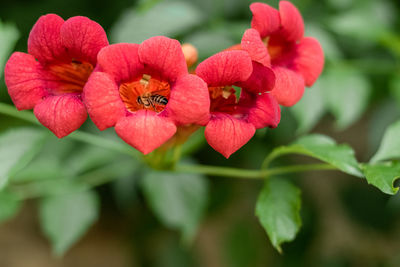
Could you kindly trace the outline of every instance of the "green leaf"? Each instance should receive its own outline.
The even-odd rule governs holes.
[[[400,178],[400,162],[389,162],[387,163],[380,163],[372,165],[368,164],[362,165],[363,171],[369,184],[373,185],[379,189],[384,193],[392,195],[396,194],[399,188],[394,186],[395,181]]]
[[[145,12],[141,12],[133,9],[126,11],[120,18],[114,26],[111,32],[111,39],[115,42],[120,42],[139,43],[153,36],[164,35],[170,37],[175,37],[180,34],[187,32],[194,27],[203,24],[203,17],[201,12],[193,5],[187,2],[178,2],[162,2],[154,6]]]
[[[143,177],[142,186],[145,196],[149,205],[159,220],[167,226],[172,228],[181,230],[183,235],[184,240],[190,240],[194,235],[205,211],[207,202],[208,192],[208,184],[204,176],[197,174],[183,174],[153,171],[148,173]]]
[[[297,132],[299,134],[307,132],[311,130],[318,122],[321,118],[326,112],[326,105],[323,92],[324,87],[325,83],[324,77],[320,77],[313,87],[306,89],[304,94],[301,100],[294,106],[290,109],[296,119],[298,123],[298,127]]]
[[[106,149],[94,146],[89,146],[85,145],[74,151],[74,155],[65,160],[64,164],[68,167],[68,170],[71,176],[76,176],[85,172],[104,166],[113,162],[119,159],[118,154],[112,151],[106,150]]]
[[[84,191],[75,193],[53,196],[42,199],[39,209],[40,215],[40,221],[42,229],[45,234],[50,240],[52,244],[53,250],[56,255],[61,255],[65,252],[82,237],[91,225],[97,220],[99,213],[99,201],[97,195],[91,191]]]
[[[329,20],[330,27],[338,34],[352,37],[363,40],[376,40],[386,31],[390,28],[394,21],[396,8],[388,1],[371,1],[365,2],[365,0],[363,2],[355,5],[354,8],[350,8],[346,11],[340,12],[336,16]],[[365,19],[367,18],[374,18],[372,19]]]
[[[314,134],[306,136],[300,138],[295,142],[288,148],[294,149],[297,153],[307,155],[313,157],[330,164],[347,173],[353,175],[360,177],[364,177],[361,171],[358,163],[354,155],[354,152],[352,148],[345,144],[338,145],[334,140],[329,137],[323,135],[317,134]]]
[[[4,192],[0,192],[0,222],[2,222],[12,218],[19,211],[20,205],[20,201],[16,195],[6,192],[2,191]]]
[[[17,29],[14,25],[10,24],[5,24],[0,21],[0,79],[2,75],[5,63],[14,47],[16,42],[19,38],[19,34]]]
[[[284,242],[293,241],[301,226],[300,209],[301,205],[300,190],[286,180],[279,179],[275,178],[276,179],[267,179],[263,188],[258,198],[256,205],[256,214],[259,219],[261,224],[266,231],[272,244],[280,253],[282,252],[281,245]]]
[[[395,75],[397,76],[393,77],[390,83],[390,90],[392,95],[396,101],[399,108],[400,106],[400,75]]]
[[[328,107],[336,118],[336,124],[339,129],[344,129],[359,119],[367,107],[371,90],[371,85],[364,75],[357,70],[349,67],[338,67],[329,69],[326,74],[325,93],[325,97]]]
[[[17,183],[22,182],[36,181],[36,180],[60,178],[68,176],[67,170],[69,170],[65,163],[65,158],[69,155],[73,155],[75,158],[76,154],[72,151],[75,147],[73,141],[66,139],[61,140],[54,136],[48,136],[41,150],[28,165],[18,172],[12,177],[12,181]]]
[[[323,49],[325,57],[328,59],[333,59],[333,60],[337,59],[342,58],[342,53],[332,35],[327,31],[317,24],[314,24],[308,23],[306,29],[306,36],[311,36],[319,41]]]
[[[385,160],[394,159],[400,158],[400,121],[398,121],[389,126],[384,135],[380,146],[378,150],[375,155],[371,158],[370,162],[376,162]]]
[[[0,189],[2,189],[7,183],[10,178],[19,170],[26,166],[39,151],[42,146],[45,135],[43,131],[32,128],[18,128],[9,130],[0,134]]]
[[[369,116],[368,127],[366,131],[368,139],[368,155],[373,155],[378,149],[380,145],[384,135],[388,127],[395,122],[400,118],[400,110],[396,104],[392,99],[386,99],[385,101],[381,101],[378,106],[375,107]]]

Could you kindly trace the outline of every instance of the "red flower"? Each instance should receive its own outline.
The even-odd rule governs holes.
[[[254,16],[251,23],[252,29],[246,30],[241,43],[241,48],[245,50],[251,55],[252,59],[266,66],[272,66],[276,76],[276,80],[275,89],[271,92],[282,106],[292,106],[300,100],[304,92],[304,86],[311,86],[322,72],[324,61],[323,51],[319,43],[316,39],[309,37],[303,37],[304,33],[304,24],[301,15],[295,6],[287,1],[279,1],[279,11],[263,3],[254,3],[249,6]]]
[[[278,104],[274,98],[269,93],[265,93],[273,88],[275,78],[272,71],[268,68],[256,62],[252,61],[247,52],[238,50],[220,52],[200,63],[196,70],[196,74],[200,77],[207,83],[211,102],[210,110],[211,114],[211,118],[205,129],[205,136],[208,142],[215,150],[219,152],[227,158],[233,153],[249,141],[254,134],[256,129],[267,127],[276,127],[280,120],[280,109]],[[240,87],[241,91],[239,100],[236,98],[234,86]]]
[[[210,103],[206,84],[199,78],[188,73],[184,56],[179,41],[160,36],[148,39],[141,44],[115,44],[102,49],[98,55],[98,65],[97,69],[90,78],[84,89],[84,100],[91,118],[100,130],[115,126],[116,133],[126,142],[145,154],[149,153],[172,137],[179,126],[194,124],[205,125],[209,119],[209,107]]]
[[[85,17],[73,17],[65,21],[60,16],[49,14],[39,18],[30,33],[28,41],[28,53],[14,52],[5,66],[5,80],[10,97],[18,110],[34,109],[34,114],[41,123],[52,131],[59,138],[64,137],[80,127],[88,117],[81,99],[81,94],[84,86],[95,65],[98,51],[108,44],[107,36],[101,26],[95,22]]]

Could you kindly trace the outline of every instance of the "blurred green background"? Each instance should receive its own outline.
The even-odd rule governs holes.
[[[40,232],[38,217],[65,212],[34,200],[27,201],[10,211],[18,214],[0,225],[0,266],[14,267],[27,266],[153,266],[157,267],[200,266],[214,267],[221,266],[339,266],[400,266],[400,195],[387,196],[360,179],[336,172],[316,172],[284,176],[302,189],[302,214],[303,226],[294,242],[283,245],[283,255],[274,250],[254,214],[254,205],[263,183],[257,181],[237,180],[214,177],[207,177],[208,185],[198,185],[207,189],[206,212],[192,243],[182,241],[179,232],[166,228],[150,210],[139,184],[146,169],[123,156],[66,139],[60,140],[48,135],[39,153],[26,169],[17,173],[15,179],[20,182],[84,174],[89,181],[92,176],[119,177],[116,181],[97,187],[95,196],[88,195],[90,205],[102,207],[91,218],[98,221],[63,258],[52,257],[51,248]],[[258,131],[255,138],[227,160],[206,145],[200,132],[196,139],[200,145],[194,147],[191,159],[205,164],[258,169],[263,159],[273,147],[287,144],[303,134],[311,132],[322,133],[349,144],[355,149],[358,160],[367,161],[379,145],[386,127],[400,118],[400,2],[395,0],[297,0],[292,2],[302,11],[306,24],[306,35],[316,37],[324,48],[326,59],[325,69],[319,81],[306,91],[304,98],[293,108],[283,109],[281,125],[276,129]],[[192,0],[186,1],[132,0],[74,0],[66,1],[44,0],[2,0],[0,11],[0,71],[12,51],[25,51],[29,31],[39,16],[48,13],[56,13],[65,19],[78,15],[86,16],[100,23],[105,29],[111,42],[140,42],[153,35],[165,35],[195,45],[199,51],[200,60],[239,42],[245,29],[250,28],[251,14],[248,7],[251,1],[237,0]],[[0,131],[17,126],[32,126],[7,116],[0,116]],[[69,185],[47,183],[40,190],[49,194],[65,190]],[[11,103],[2,77],[0,84],[0,102]],[[282,159],[282,164],[307,162],[301,156]],[[86,131],[99,134],[90,121],[82,127]],[[173,202],[165,204],[165,209],[172,212],[174,208]],[[113,131],[104,131],[101,135],[115,138]],[[265,2],[276,7],[278,0]],[[181,228],[172,222],[172,228]],[[38,202],[42,208],[36,209]]]

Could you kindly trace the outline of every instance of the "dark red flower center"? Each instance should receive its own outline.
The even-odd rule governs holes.
[[[52,88],[52,93],[58,94],[67,93],[81,93],[85,84],[93,70],[93,65],[87,62],[83,62],[74,60],[70,63],[65,63],[53,64],[49,65],[47,70],[52,77],[49,77],[47,81],[50,84],[48,88]]]
[[[263,41],[266,45],[268,52],[270,56],[271,62],[274,65],[287,65],[287,62],[289,62],[293,55],[293,43],[288,42],[279,36],[272,35],[274,36],[268,37],[263,39]]]
[[[210,104],[210,112],[220,112],[232,114],[235,111],[237,103],[236,90],[231,86],[221,86],[219,87],[208,87],[211,101]]]
[[[122,100],[127,108],[130,112],[134,112],[139,110],[144,109],[152,110],[158,113],[164,110],[168,102],[170,95],[170,90],[171,90],[169,82],[164,80],[158,79],[147,74],[143,74],[130,82],[122,83],[119,88],[119,92]]]

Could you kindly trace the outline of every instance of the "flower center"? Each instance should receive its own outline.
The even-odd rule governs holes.
[[[158,113],[164,110],[168,102],[170,94],[170,84],[166,81],[160,80],[151,76],[147,74],[143,74],[142,76],[137,77],[134,81],[123,83],[119,86],[119,91],[121,98],[129,112],[134,112],[143,109],[147,109],[152,110]]]
[[[53,89],[54,93],[81,93],[85,84],[93,70],[93,65],[87,62],[83,62],[75,60],[71,60],[73,61],[70,63],[53,64],[48,67],[48,70],[52,77],[49,76],[48,83],[50,83],[49,87]]]
[[[290,43],[285,40],[279,36],[274,36],[273,34],[273,36],[265,38],[263,40],[268,50],[269,56],[270,54],[271,63],[274,65],[286,65],[288,61],[292,57],[293,49],[293,44]]]
[[[210,111],[213,112],[220,112],[232,114],[235,110],[237,105],[237,99],[236,94],[235,96],[236,90],[231,86],[223,86],[219,87],[209,87],[210,101],[211,99],[210,107]]]

